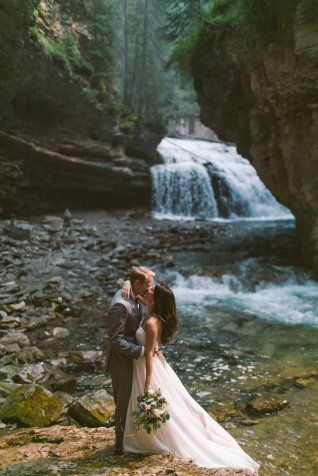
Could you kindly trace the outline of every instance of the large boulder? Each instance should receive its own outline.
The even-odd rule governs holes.
[[[68,413],[77,421],[83,425],[91,427],[98,427],[104,425],[112,426],[112,417],[115,410],[115,407],[113,399],[105,390],[101,390],[85,395],[73,403],[69,408]]]
[[[62,410],[62,405],[60,401],[54,397],[52,393],[39,385],[35,384],[33,385],[20,385],[14,389],[7,399],[7,403],[0,409],[0,419],[6,422],[15,422],[23,426],[27,426],[31,427],[36,426],[48,426],[58,419]]]

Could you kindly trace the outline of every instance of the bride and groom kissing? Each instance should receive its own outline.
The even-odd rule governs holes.
[[[107,319],[108,344],[106,358],[106,370],[110,373],[115,404],[115,427],[116,441],[113,453],[118,455],[125,451],[135,453],[170,453],[186,459],[191,459],[199,466],[209,468],[234,468],[250,470],[252,474],[258,474],[259,464],[255,461],[243,450],[232,436],[205,411],[190,395],[172,368],[159,350],[159,346],[169,343],[179,324],[173,291],[163,283],[154,284],[155,273],[147,268],[139,266],[132,269],[129,280],[125,282],[123,288],[117,291],[110,304]],[[170,419],[159,428],[149,433],[135,426],[133,416],[138,397],[148,391],[160,390],[167,402]],[[142,305],[146,309],[143,316]]]

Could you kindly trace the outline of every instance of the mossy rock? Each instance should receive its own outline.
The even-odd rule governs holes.
[[[54,397],[52,393],[39,385],[22,385],[15,389],[10,395],[7,402],[0,411],[0,419],[6,422],[15,422],[23,426],[27,426],[31,427],[36,426],[40,427],[49,425],[57,420],[61,414],[62,408],[61,402]]]
[[[79,423],[86,426],[93,427],[98,427],[103,425],[110,426],[112,425],[112,419],[115,408],[113,398],[104,390],[101,390],[85,395],[71,405],[68,410],[69,415]]]

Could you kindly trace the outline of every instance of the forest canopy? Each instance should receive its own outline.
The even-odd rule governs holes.
[[[211,0],[30,0],[32,12],[31,17],[30,33],[46,54],[61,64],[72,78],[79,82],[86,96],[103,98],[122,117],[121,130],[128,133],[141,124],[157,128],[166,128],[168,124],[181,118],[198,117],[199,111],[191,78],[192,57],[200,51],[200,45],[206,45],[210,38],[229,29],[239,30],[248,40],[258,44],[269,41],[281,26],[277,22],[277,9],[297,4],[302,10],[303,15],[317,17],[318,11],[318,1],[312,0]]]

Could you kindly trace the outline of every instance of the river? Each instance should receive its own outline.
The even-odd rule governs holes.
[[[54,319],[48,321],[45,328],[32,327],[27,331],[31,342],[43,351],[43,361],[48,368],[60,360],[66,372],[76,377],[75,397],[99,388],[111,390],[109,379],[105,378],[102,360],[86,364],[72,360],[73,351],[105,351],[105,317],[109,300],[117,287],[117,278],[126,278],[130,267],[135,264],[143,264],[157,271],[157,279],[169,283],[175,292],[180,320],[180,328],[171,344],[163,349],[164,354],[195,399],[232,434],[250,455],[262,464],[261,476],[305,476],[318,474],[317,448],[318,434],[318,285],[310,271],[301,265],[294,220],[290,213],[275,200],[249,169],[247,174],[258,187],[251,187],[255,194],[252,208],[234,205],[243,201],[235,192],[236,201],[230,201],[227,218],[222,211],[220,195],[212,190],[215,198],[214,215],[199,217],[194,209],[180,208],[162,209],[158,220],[146,211],[90,212],[75,213],[66,225],[61,221],[39,217],[25,219],[31,230],[29,240],[21,240],[5,221],[0,223],[1,252],[1,280],[14,284],[15,291],[26,303],[26,307],[15,314],[29,320],[55,312]],[[69,330],[68,338],[57,338],[52,330],[57,326],[62,326]],[[267,200],[265,209],[254,207],[260,192]],[[46,282],[53,277],[61,283],[60,288]],[[71,468],[80,472],[81,462]],[[257,208],[260,216],[251,216]],[[26,461],[24,469],[26,475],[29,467]]]

